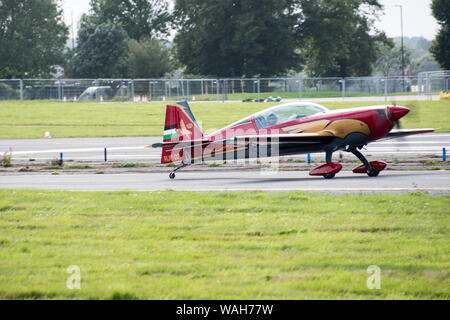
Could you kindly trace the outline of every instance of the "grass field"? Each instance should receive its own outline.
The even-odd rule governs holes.
[[[305,298],[424,299],[450,299],[449,196],[431,196],[420,193],[393,196],[387,195],[351,195],[337,196],[296,192],[286,193],[266,193],[258,192],[236,193],[128,192],[77,192],[0,190],[0,299],[126,299],[301,299]],[[365,284],[369,275],[365,272],[371,264],[381,267],[381,290],[369,290]],[[79,266],[81,271],[81,290],[66,289],[67,268],[71,265]]]
[[[118,136],[156,136],[162,134],[164,121],[165,103],[134,104],[130,103],[67,103],[63,104],[55,101],[28,101],[24,102],[2,101],[0,105],[0,138],[42,138],[47,130],[54,137],[95,137]],[[278,103],[192,103],[191,108],[197,120],[201,121],[204,131],[220,128],[253,113]],[[411,108],[411,112],[402,120],[402,127],[407,128],[433,127],[442,132],[450,132],[450,101],[405,101],[400,104]],[[331,109],[335,109],[380,104],[386,104],[383,102],[328,102],[322,104]]]

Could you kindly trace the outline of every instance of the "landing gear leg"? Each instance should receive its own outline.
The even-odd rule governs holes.
[[[365,156],[355,147],[351,147],[346,151],[348,151],[354,154],[364,165],[366,169],[367,175],[374,177],[378,176],[379,172],[380,171],[377,171],[373,170],[372,166]]]
[[[332,161],[332,154],[334,153],[327,151],[326,152],[326,163],[331,163]]]
[[[327,151],[326,154],[326,162],[327,164],[332,162],[332,152]],[[327,173],[329,174],[325,174],[322,176],[326,179],[331,179],[335,177],[336,173]]]
[[[174,179],[175,177],[175,172],[180,169],[185,167],[189,165],[183,161],[182,160],[182,164],[174,169],[171,173],[170,171],[169,177],[170,179]]]

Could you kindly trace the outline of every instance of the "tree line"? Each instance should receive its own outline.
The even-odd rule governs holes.
[[[67,47],[69,29],[63,21],[63,14],[60,2],[55,0],[0,0],[0,78],[49,77],[59,69],[72,78],[158,78],[180,69],[184,76],[226,77],[283,76],[304,72],[307,76],[324,77],[368,76],[377,71],[383,73],[392,72],[398,64],[399,50],[392,39],[374,27],[374,21],[384,10],[378,0],[175,0],[174,7],[169,9],[169,0],[91,0],[89,13],[81,17],[75,48]],[[432,0],[432,12],[442,27],[429,50],[443,69],[450,69],[450,13],[449,2],[445,0]]]

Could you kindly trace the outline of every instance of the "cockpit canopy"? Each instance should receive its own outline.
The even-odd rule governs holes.
[[[293,103],[281,104],[254,114],[247,117],[241,120],[230,125],[229,127],[233,127],[242,123],[249,121],[251,117],[254,117],[257,127],[261,129],[269,127],[286,122],[298,119],[316,114],[322,112],[328,111],[328,109],[320,105],[314,103],[308,102],[295,102]]]

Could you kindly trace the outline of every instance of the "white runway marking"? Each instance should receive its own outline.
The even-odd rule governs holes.
[[[446,194],[450,193],[450,188],[215,188],[213,189],[178,189],[174,190],[170,189],[139,189],[134,191],[156,192],[161,191],[179,191],[184,192],[188,191],[197,192],[240,192],[244,191],[255,192],[293,192],[297,191],[312,192],[343,192],[355,194],[361,192],[387,193],[392,192],[440,192]],[[106,192],[111,191],[111,189],[96,189],[95,192]],[[77,190],[75,191],[86,192],[91,192],[94,190]]]
[[[408,145],[415,144],[442,144],[441,142],[437,141],[395,141],[383,142],[379,141],[381,142],[375,142],[368,145],[370,146],[382,144],[404,144]],[[448,142],[444,144],[449,144],[450,142]]]
[[[330,192],[343,191],[355,193],[362,191],[386,192],[393,191],[409,192],[422,191],[437,191],[450,192],[450,188],[218,188],[213,190],[209,189],[177,189],[177,191],[191,191],[200,192],[223,191],[267,191],[272,192],[295,191],[320,192]],[[147,190],[150,191],[161,191],[161,189],[155,189],[153,190]]]

